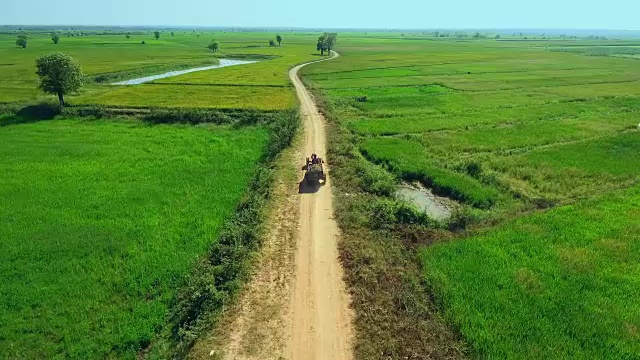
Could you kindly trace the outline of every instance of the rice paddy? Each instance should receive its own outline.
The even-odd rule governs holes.
[[[429,294],[445,316],[445,320],[467,345],[472,358],[639,358],[640,309],[634,300],[638,295],[638,203],[640,124],[640,62],[633,58],[638,42],[607,40],[447,40],[426,38],[371,37],[360,34],[341,38],[339,59],[315,65],[306,71],[306,80],[324,101],[326,109],[362,158],[385,169],[399,181],[418,181],[438,194],[461,202],[470,218],[456,217],[455,227],[471,224],[466,232],[451,234],[453,240],[420,249],[420,257]],[[437,240],[416,237],[413,226],[399,232],[403,241],[431,243]],[[369,253],[349,250],[347,258],[367,257]],[[361,317],[376,316],[363,305]],[[377,348],[375,343],[362,341],[359,346]],[[340,200],[352,208],[356,199]]]
[[[216,241],[223,223],[232,216],[236,206],[242,197],[267,146],[268,134],[263,127],[235,129],[209,125],[147,125],[136,120],[100,120],[60,119],[27,124],[8,125],[0,128],[0,181],[3,185],[0,189],[0,229],[3,250],[0,254],[0,270],[3,280],[0,290],[0,355],[9,358],[103,358],[107,357],[134,358],[139,351],[148,345],[163,326],[175,296],[196,263]]]

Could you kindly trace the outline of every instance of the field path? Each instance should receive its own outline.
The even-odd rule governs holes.
[[[298,77],[298,72],[304,65],[298,65],[289,72],[300,100],[304,134],[292,148],[286,150],[276,167],[271,208],[268,221],[269,229],[256,264],[256,270],[238,302],[226,310],[220,322],[196,342],[188,357],[192,359],[263,360],[351,359],[352,316],[337,248],[338,227],[333,218],[331,179],[316,193],[298,194],[298,183],[302,177],[302,167],[305,157],[315,152],[324,159],[326,154],[324,122],[311,96]]]
[[[302,194],[300,200],[299,229],[295,265],[295,277],[290,309],[291,329],[289,344],[289,359],[352,359],[351,338],[353,333],[351,323],[352,314],[349,305],[349,298],[343,278],[343,270],[339,261],[337,244],[338,236],[338,226],[333,217],[331,178],[327,177],[327,182],[317,193]],[[326,154],[325,120],[319,112],[311,95],[304,86],[298,75],[299,70],[307,64],[294,67],[290,72],[290,77],[294,85],[301,104],[301,114],[304,125],[304,155],[309,156],[314,152],[324,159]],[[305,162],[300,158],[299,167]],[[333,58],[338,56],[335,52]]]

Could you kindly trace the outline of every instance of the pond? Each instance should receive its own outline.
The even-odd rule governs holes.
[[[414,204],[419,209],[424,211],[432,218],[438,220],[445,220],[449,218],[456,203],[453,200],[435,195],[430,189],[426,188],[420,184],[411,184],[403,183],[397,191],[397,196]]]

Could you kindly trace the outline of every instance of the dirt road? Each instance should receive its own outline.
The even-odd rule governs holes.
[[[309,93],[298,78],[298,71],[304,64],[290,70],[290,76],[300,100],[304,131],[303,138],[298,140],[294,147],[286,150],[278,162],[271,203],[271,211],[268,221],[270,230],[264,241],[256,266],[256,271],[237,304],[227,310],[217,326],[197,341],[189,356],[193,359],[255,360],[276,359],[302,360],[313,359],[352,359],[352,353],[350,345],[352,334],[349,300],[342,277],[343,273],[338,257],[337,244],[338,229],[333,217],[330,175],[322,189],[314,193],[299,194],[297,186],[303,175],[301,170],[305,157],[313,153],[325,158],[325,137],[324,120],[319,113]]]
[[[299,228],[295,266],[295,280],[292,288],[291,321],[289,348],[290,359],[352,359],[352,353],[350,344],[352,335],[351,314],[348,295],[343,279],[343,272],[338,256],[337,242],[338,228],[333,216],[331,185],[330,175],[326,183],[317,193],[301,194],[300,207]],[[306,65],[300,65],[290,70],[290,77],[296,89],[301,105],[301,114],[304,125],[304,153],[308,156],[314,153],[326,159],[326,140],[324,119],[318,110],[310,94],[298,77],[298,70]]]

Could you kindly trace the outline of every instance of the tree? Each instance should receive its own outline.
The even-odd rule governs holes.
[[[53,34],[51,40],[52,38],[52,40],[54,44],[58,44],[60,39],[59,35],[55,34]]]
[[[145,45],[146,44],[145,40],[142,40],[141,43],[143,45]]]
[[[69,56],[62,53],[52,53],[40,57],[36,59],[36,72],[40,79],[39,88],[46,93],[55,94],[57,95],[61,106],[64,106],[64,94],[79,91],[83,84],[83,76],[79,63]]]
[[[329,55],[331,51],[335,46],[336,41],[337,33],[324,33],[323,35],[318,38],[317,47],[317,51],[321,51],[321,55],[324,55],[325,51],[326,51],[328,55]]]
[[[269,40],[269,45],[270,47],[274,47],[276,46],[276,42],[273,40]]]
[[[278,46],[281,46],[281,43],[283,39],[281,35],[277,35],[276,38],[277,43],[278,41]]]
[[[25,35],[19,35],[16,41],[16,45],[19,47],[26,48],[27,46],[27,36]]]
[[[327,54],[330,55],[331,51],[335,46],[337,35],[337,33],[326,33],[325,32],[324,37],[325,50],[327,50]]]
[[[155,39],[158,40],[160,36],[160,32],[159,31],[155,31],[154,34]]]
[[[213,52],[215,52],[219,51],[220,47],[220,43],[216,40],[212,40],[212,42],[206,47],[209,49]]]
[[[171,32],[171,36],[173,37],[174,36],[174,32]]]
[[[317,42],[317,51],[321,52],[321,55],[324,55],[324,36],[320,36]]]
[[[495,39],[500,39],[501,35],[500,37],[500,34],[496,34],[495,37]]]
[[[126,38],[129,39],[130,37],[129,33],[128,35],[127,33]]]

